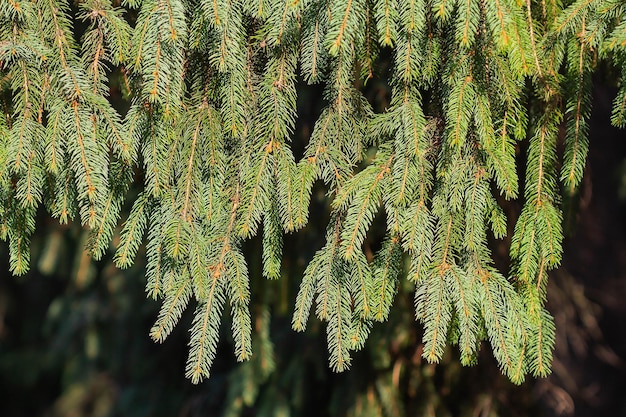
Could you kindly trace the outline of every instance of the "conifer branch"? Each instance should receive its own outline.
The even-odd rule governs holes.
[[[397,290],[397,281],[401,271],[401,252],[400,248],[399,237],[394,235],[386,238],[380,251],[376,254],[374,262],[373,283],[372,316],[374,320],[381,322],[387,319],[395,295]]]
[[[150,331],[150,337],[155,341],[162,343],[171,332],[181,316],[192,294],[191,287],[191,281],[188,279],[181,279],[174,293],[169,293],[162,306],[157,320]]]
[[[197,384],[204,378],[208,378],[210,365],[214,358],[217,347],[217,340],[219,333],[219,325],[224,302],[221,275],[218,271],[214,271],[211,275],[211,280],[206,300],[203,300],[198,306],[194,315],[194,319],[193,326],[191,330],[190,353],[187,361],[186,372],[186,377],[191,379],[192,383]]]
[[[306,329],[306,325],[313,300],[316,287],[317,270],[321,267],[321,251],[318,251],[311,262],[308,265],[306,269],[298,291],[294,312],[292,319],[292,328],[297,331],[303,331]]]
[[[476,335],[478,332],[478,315],[476,309],[476,302],[473,298],[474,292],[473,284],[475,279],[466,276],[460,268],[452,268],[449,275],[447,277],[450,290],[457,315],[459,318],[459,330],[460,330],[459,343],[462,363],[467,365],[471,363],[477,347],[477,340]]]
[[[509,344],[506,338],[504,319],[500,306],[501,300],[498,300],[500,293],[496,292],[495,281],[492,283],[493,277],[490,276],[487,271],[483,271],[482,275],[480,279],[483,288],[482,295],[482,308],[490,340],[497,358],[502,367],[508,372],[515,367],[515,363],[509,351]]]
[[[342,14],[342,18],[337,33],[332,42],[330,50],[331,54],[337,54],[337,52],[342,43],[348,24],[348,19],[351,13],[352,6],[352,2],[357,0],[347,0],[345,5],[345,9]]]
[[[431,363],[437,363],[442,357],[445,345],[446,336],[451,318],[448,296],[445,287],[444,272],[444,268],[439,268],[438,272],[429,279],[431,281],[428,286],[428,299],[425,312],[426,317],[425,322],[424,348],[423,357]]]
[[[164,301],[150,336],[161,342],[173,329],[192,296],[198,301],[191,329],[186,374],[195,384],[208,376],[217,349],[224,306],[227,300],[236,360],[254,360],[244,371],[262,369],[256,386],[273,370],[267,320],[255,332],[264,340],[252,341],[251,303],[266,312],[267,301],[252,292],[243,246],[245,239],[261,239],[262,276],[273,279],[282,277],[283,234],[307,226],[315,181],[320,180],[333,199],[325,244],[307,265],[297,296],[291,327],[303,332],[315,298],[317,317],[325,322],[330,367],[340,371],[350,366],[350,351],[363,348],[374,323],[389,317],[406,261],[411,262],[406,278],[415,284],[415,316],[424,326],[424,357],[432,363],[441,360],[448,343],[459,343],[462,365],[473,364],[482,341],[487,339],[502,370],[512,381],[520,384],[528,373],[539,377],[549,373],[555,325],[545,306],[548,273],[562,261],[561,186],[571,195],[582,180],[586,163],[593,73],[601,64],[626,77],[626,12],[619,2],[608,0],[574,0],[562,6],[556,1],[405,0],[236,1],[126,0],[119,7],[109,0],[87,0],[73,7],[59,0],[40,0],[0,4],[0,98],[3,105],[0,136],[0,237],[9,241],[9,268],[20,275],[29,269],[30,241],[42,205],[63,224],[75,219],[89,228],[88,247],[96,259],[105,255],[127,201],[135,196],[113,260],[121,268],[131,267],[146,234],[146,293]],[[324,104],[300,161],[294,159],[302,144],[296,121],[301,104],[298,70],[306,82],[322,84]],[[488,227],[497,239],[510,237],[511,279],[496,271]],[[524,170],[524,204],[518,218],[505,216],[498,199],[518,200],[520,170]],[[382,247],[372,256],[365,242],[382,206],[384,211]],[[622,85],[613,103],[612,124],[626,125],[626,88]],[[369,101],[363,82],[390,86],[391,93]],[[557,145],[563,120],[565,128],[563,155]],[[508,236],[508,221],[516,221],[512,236]],[[378,68],[390,61],[387,73]],[[251,356],[261,348],[260,360]]]
[[[191,147],[184,179],[184,192],[183,205],[181,213],[181,217],[186,221],[190,221],[191,217],[189,213],[190,205],[193,172],[194,170],[196,149],[202,121],[199,117],[194,128],[191,140]]]

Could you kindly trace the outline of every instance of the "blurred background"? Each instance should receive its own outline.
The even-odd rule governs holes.
[[[562,267],[551,274],[547,306],[556,319],[557,339],[552,376],[515,386],[501,375],[487,345],[482,346],[478,366],[461,367],[456,349],[450,348],[441,364],[435,366],[422,362],[421,328],[414,320],[412,288],[403,282],[388,322],[375,325],[365,349],[355,355],[351,370],[338,375],[328,369],[325,328],[312,316],[306,334],[292,332],[290,322],[297,290],[306,264],[323,244],[328,211],[325,189],[320,185],[314,191],[309,225],[298,233],[286,236],[282,279],[269,282],[261,277],[260,239],[245,243],[251,278],[254,357],[244,364],[235,363],[227,313],[211,378],[195,387],[184,376],[191,308],[164,344],[154,344],[147,334],[158,313],[159,302],[146,298],[143,248],[131,270],[116,270],[111,260],[113,251],[96,263],[83,250],[88,234],[78,225],[61,226],[41,212],[32,246],[31,272],[23,277],[13,277],[8,271],[8,251],[3,242],[0,251],[0,417],[62,417],[237,416],[626,416],[626,333],[623,329],[626,322],[626,134],[609,126],[610,109],[615,90],[600,76],[595,82],[589,160],[580,194],[565,202],[566,241]],[[323,103],[320,92],[313,87],[302,86],[299,98],[299,120],[293,146],[300,155]],[[384,108],[388,97],[388,86],[373,84],[366,91],[375,108]],[[508,271],[507,241],[492,242],[499,268]],[[505,205],[511,226],[520,210],[515,202]],[[377,246],[380,234],[375,225],[365,245]],[[520,156],[526,151],[522,142]]]

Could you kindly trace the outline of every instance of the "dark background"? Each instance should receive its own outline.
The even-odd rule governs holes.
[[[134,267],[122,272],[112,265],[112,251],[97,263],[82,251],[87,233],[77,225],[61,226],[41,212],[32,246],[31,272],[23,277],[13,277],[8,271],[7,245],[0,245],[0,343],[0,416],[20,417],[43,416],[163,416],[264,415],[511,416],[626,416],[626,334],[623,330],[626,319],[626,133],[611,127],[609,121],[614,89],[600,77],[595,82],[588,165],[580,194],[565,202],[566,240],[562,267],[552,273],[548,293],[548,307],[556,319],[557,341],[552,376],[515,386],[501,375],[487,345],[483,345],[478,366],[463,368],[458,362],[458,353],[452,347],[440,365],[428,365],[421,360],[421,327],[414,321],[411,287],[402,283],[389,322],[375,325],[365,349],[355,355],[351,370],[337,375],[328,369],[324,326],[311,317],[308,332],[299,335],[289,328],[293,304],[304,267],[321,246],[328,213],[324,189],[319,185],[314,191],[309,225],[297,234],[286,236],[282,278],[276,282],[262,279],[260,269],[260,240],[246,242],[252,286],[252,315],[258,332],[263,318],[268,319],[271,343],[264,352],[276,365],[270,373],[256,360],[246,364],[235,363],[227,319],[210,379],[194,387],[184,376],[191,311],[186,312],[171,337],[159,346],[147,336],[160,304],[145,297],[144,258],[143,248]],[[321,95],[313,87],[302,87],[299,102],[299,121],[293,145],[296,154],[302,150],[321,105]],[[384,108],[388,87],[374,84],[367,92],[375,108]],[[494,241],[494,252],[506,269],[506,243]],[[376,229],[365,244],[376,245]],[[515,215],[515,205],[506,210]]]

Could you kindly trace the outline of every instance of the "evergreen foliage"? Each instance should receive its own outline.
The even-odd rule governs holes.
[[[195,384],[208,376],[217,348],[223,314],[230,315],[236,358],[241,361],[269,351],[267,310],[253,339],[248,267],[242,251],[244,241],[260,234],[264,277],[280,279],[283,236],[307,225],[313,185],[322,181],[332,202],[326,241],[307,266],[295,304],[292,327],[303,332],[315,301],[315,316],[326,323],[330,366],[339,372],[350,367],[351,352],[362,348],[374,323],[386,321],[401,281],[415,286],[415,316],[424,326],[424,359],[439,362],[448,344],[457,344],[463,365],[475,364],[480,343],[487,340],[503,372],[515,383],[549,373],[555,333],[553,319],[544,306],[548,272],[559,265],[562,254],[562,197],[575,193],[583,176],[588,148],[591,77],[600,62],[609,62],[622,77],[613,112],[613,124],[626,127],[626,5],[620,0],[535,1],[315,0],[105,0],[1,0],[0,5],[0,84],[3,116],[0,121],[0,236],[9,242],[11,271],[22,275],[29,269],[29,242],[40,206],[61,222],[78,221],[91,231],[87,249],[99,260],[116,241],[114,260],[119,268],[131,267],[143,242],[147,252],[146,291],[150,297],[162,299],[162,308],[149,335],[162,343],[190,304],[195,308],[186,374]],[[297,119],[297,88],[300,81],[319,85],[327,100],[300,159],[290,147]],[[378,76],[379,54],[392,54],[390,107],[377,114],[363,94],[367,81]],[[489,246],[490,238],[510,237],[510,271],[497,270]],[[383,212],[386,233],[375,254],[363,248],[371,227]],[[143,185],[117,238],[113,238],[133,181]],[[499,204],[517,198],[523,205],[518,219],[507,218]],[[113,105],[108,93],[112,82],[122,85],[126,110]]]

